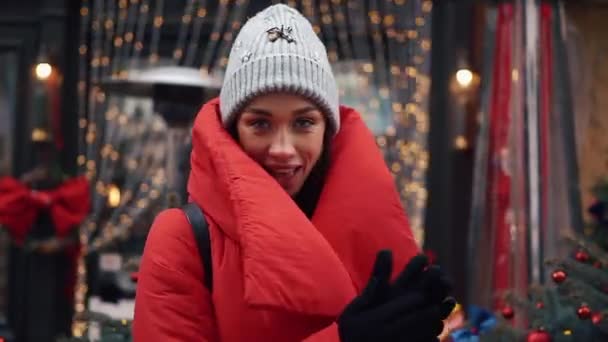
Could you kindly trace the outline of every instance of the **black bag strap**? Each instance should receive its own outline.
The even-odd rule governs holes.
[[[212,277],[213,273],[212,271],[211,246],[208,224],[201,209],[197,204],[190,202],[183,206],[182,208],[193,230],[198,247],[200,258],[203,264],[204,270],[204,284],[211,293],[213,281]]]

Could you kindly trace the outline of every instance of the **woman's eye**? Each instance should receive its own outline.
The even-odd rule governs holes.
[[[258,119],[259,120],[255,120],[250,123],[250,126],[256,129],[267,129],[270,127],[270,123],[266,120]]]
[[[296,128],[308,128],[314,125],[315,123],[313,120],[305,118],[299,118],[301,119],[297,119],[295,123]]]

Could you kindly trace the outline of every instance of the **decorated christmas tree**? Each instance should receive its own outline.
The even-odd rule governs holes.
[[[529,286],[527,295],[523,296],[510,292],[504,294],[506,304],[496,316],[489,311],[470,307],[467,324],[451,334],[453,341],[529,341],[540,342],[551,341],[555,342],[568,341],[608,341],[608,181],[602,181],[593,190],[596,201],[587,209],[592,218],[583,236],[569,236],[564,238],[571,248],[572,252],[567,258],[547,260],[546,264],[552,269],[550,284]],[[516,324],[516,319],[524,324]]]

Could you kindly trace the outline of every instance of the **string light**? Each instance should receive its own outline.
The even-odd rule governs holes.
[[[378,75],[377,81],[388,86],[379,95],[387,100],[387,112],[392,112],[393,122],[387,129],[385,133],[390,142],[384,148],[386,161],[392,164],[390,169],[398,186],[411,186],[411,182],[406,181],[408,170],[407,162],[410,157],[408,149],[401,136],[403,129],[407,127],[407,122],[400,120],[403,116],[404,105],[398,100],[407,95],[400,87],[402,76],[400,61],[405,58],[403,52],[405,47],[399,39],[404,20],[408,16],[401,13],[402,9],[400,5],[391,1],[385,1],[385,7],[384,16],[380,16],[376,4],[370,7],[370,22],[374,30],[380,30],[381,24],[386,37],[388,56],[388,60],[377,58],[377,67],[382,69],[384,73]],[[411,193],[403,187],[400,192],[403,200],[412,197]],[[375,45],[379,46],[381,42],[379,35],[374,33]],[[396,21],[396,17],[402,18]]]
[[[349,37],[349,31],[346,22],[345,18],[346,16],[344,8],[342,4],[342,0],[332,0],[330,2],[334,16],[336,25],[338,30],[337,34],[338,40],[340,43],[341,51],[343,59],[348,60],[352,59],[353,55],[352,48],[350,44]]]
[[[98,114],[106,108],[104,117],[107,121],[100,124],[105,141],[100,151],[101,160],[97,175],[97,182],[96,191],[93,195],[93,215],[99,213],[106,204],[111,208],[119,203],[121,199],[115,200],[112,196],[120,196],[120,192],[110,192],[115,189],[111,183],[112,173],[120,157],[120,153],[112,145],[121,127],[121,120],[125,116],[120,114],[118,109],[120,102],[116,97],[112,97],[109,103],[105,103],[105,93],[98,94],[99,112],[95,111],[95,117],[102,117]],[[117,22],[116,36],[106,36],[106,42],[113,41],[115,46],[112,62],[112,78],[123,77],[124,69],[134,37],[133,32],[135,25],[136,15],[140,0],[131,0],[130,2],[124,1],[119,1],[119,13]],[[109,14],[110,19],[106,21],[109,34],[113,31],[113,14]],[[107,51],[103,53],[109,56],[112,44],[106,44]],[[109,8],[110,13],[115,10],[113,6]],[[99,142],[93,150],[98,150]]]
[[[80,15],[79,48],[78,67],[77,106],[79,120],[78,139],[78,150],[77,163],[80,173],[83,173],[86,162],[84,138],[84,133],[87,126],[86,113],[86,95],[87,57],[88,47],[87,42],[90,23],[89,0],[84,0],[81,2]],[[84,303],[86,291],[86,274],[84,269],[85,264],[82,250],[77,258],[77,266],[76,283],[74,295],[74,301],[75,305],[74,309],[77,316],[84,311]],[[82,337],[86,328],[86,322],[76,319],[72,322],[72,334],[76,337]],[[83,227],[79,227],[79,238],[81,245],[85,246],[87,242]]]
[[[123,42],[119,48],[114,50],[115,54],[113,60],[112,73],[115,77],[122,78],[126,75],[126,69],[127,63],[133,44],[133,40],[135,27],[138,16],[136,15],[139,11],[139,0],[132,0],[127,4],[119,4],[121,16],[119,25],[125,28],[117,33],[117,37]],[[126,12],[126,19],[125,16],[125,10]]]
[[[420,42],[421,47],[423,51],[428,52],[431,48],[431,43],[429,39],[422,39]]]
[[[89,95],[89,105],[88,120],[83,118],[79,119],[79,127],[84,131],[86,154],[81,153],[77,158],[78,164],[85,167],[88,179],[92,181],[97,177],[93,193],[93,211],[81,228],[80,240],[83,247],[83,255],[79,258],[79,262],[75,300],[75,311],[82,312],[85,308],[86,288],[86,270],[83,259],[85,254],[91,250],[90,237],[98,229],[97,220],[104,205],[103,198],[108,201],[107,205],[111,208],[123,201],[113,185],[105,186],[111,174],[107,171],[113,170],[121,155],[119,151],[109,143],[115,140],[118,126],[124,122],[124,115],[120,115],[115,99],[106,104],[106,95],[96,86],[92,86]],[[92,31],[91,38],[93,57],[90,62],[92,83],[97,84],[102,76],[108,75],[111,58],[113,68],[112,75],[122,75],[122,60],[126,60],[134,42],[140,42],[144,28],[138,27],[139,36],[134,34],[135,17],[139,4],[138,0],[119,2],[119,15],[117,21],[114,17],[114,2],[108,0],[108,7],[104,13],[103,1],[95,2],[94,18],[90,26]],[[86,71],[86,54],[88,50],[86,35],[82,33],[79,52],[83,76]],[[76,321],[73,326],[73,334],[80,337],[87,325]],[[86,96],[86,80],[81,76],[78,87],[81,98]],[[139,12],[148,13],[147,0],[139,8]],[[87,31],[87,21],[83,19],[81,33]],[[113,236],[114,231],[102,231],[102,236]],[[102,30],[105,30],[105,43],[102,50]],[[97,152],[101,158],[100,163],[95,162]],[[89,9],[81,10],[81,14],[89,14]],[[84,113],[84,106],[80,106],[80,111]],[[106,137],[102,146],[101,137]],[[128,12],[124,13],[129,3]],[[115,53],[110,57],[112,49]]]
[[[386,13],[382,21],[387,36],[388,48],[388,57],[389,73],[382,77],[387,77],[390,92],[387,88],[386,94],[379,94],[386,99],[390,97],[392,101],[398,100],[399,96],[398,82],[401,77],[401,73],[399,63],[400,58],[401,46],[397,39],[398,33],[401,28],[401,23],[396,23],[395,16],[400,16],[400,7],[394,5],[388,0],[385,5]],[[404,108],[402,106],[396,106],[392,103],[390,107],[391,110]],[[393,111],[392,116],[395,117],[399,117],[399,111]]]
[[[422,2],[422,11],[425,15],[429,15],[431,13],[432,7],[432,2],[431,0],[427,0]]]
[[[139,64],[140,57],[144,46],[144,40],[146,27],[148,22],[149,12],[149,0],[142,0],[141,5],[139,11],[139,19],[137,25],[135,37],[135,42],[133,46],[133,50],[130,67],[132,70],[138,68]]]
[[[350,33],[351,33],[353,45],[353,54],[354,58],[364,60],[371,60],[371,49],[367,39],[369,35],[368,36],[366,21],[366,15],[364,9],[364,2],[360,1],[346,1],[347,13]]]
[[[184,65],[189,66],[193,66],[194,64],[196,53],[198,49],[198,46],[202,29],[203,23],[207,15],[206,0],[199,0],[198,5],[197,13],[194,21],[191,38],[189,42],[185,58]]]
[[[121,197],[120,189],[114,184],[113,184],[109,187],[108,192],[108,206],[111,208],[115,208],[119,206]]]
[[[231,11],[229,22],[231,24],[229,29],[224,32],[222,41],[219,50],[217,57],[219,61],[218,66],[221,68],[225,68],[227,64],[229,51],[235,34],[240,28],[241,23],[246,12],[247,7],[249,2],[248,0],[237,0],[235,5]]]
[[[96,1],[93,13],[93,18],[91,22],[92,40],[92,57],[90,63],[89,62],[90,67],[91,83],[95,84],[99,82],[100,78],[100,62],[103,50],[102,49],[102,33],[101,24],[104,20],[104,11],[103,2],[99,1]],[[95,130],[94,114],[97,103],[98,95],[100,91],[98,87],[92,86],[88,96],[88,101],[87,126],[85,135],[86,143],[85,142],[86,150],[85,155],[87,160],[84,165],[90,165],[89,161],[94,159],[93,151],[95,136],[94,128]],[[85,174],[90,181],[93,177],[92,170],[87,167],[87,171]]]
[[[382,17],[380,14],[377,1],[370,1],[369,6],[368,18],[371,28],[372,41],[374,51],[384,51],[385,47],[384,46],[382,37],[383,35],[383,31],[381,25],[383,21]],[[375,84],[379,87],[389,85],[389,80],[387,75],[386,60],[383,53],[376,53],[375,56],[373,69],[375,78]]]
[[[110,53],[112,50],[112,45],[117,46],[115,45],[123,43],[119,42],[114,39],[114,32],[116,19],[115,16],[115,1],[108,1],[107,3],[108,7],[106,13],[106,17],[104,21],[105,35],[105,41],[103,50],[103,54],[100,61],[102,69],[101,74],[105,77],[109,75],[111,71],[110,59],[111,59]]]
[[[188,0],[184,9],[184,12],[182,16],[181,23],[178,33],[178,36],[175,47],[173,51],[173,59],[175,64],[180,65],[184,51],[187,36],[192,22],[192,17],[194,13],[195,9],[195,0]]]
[[[165,165],[166,149],[166,126],[158,115],[152,120],[140,121],[131,121],[127,115],[120,115],[118,121],[123,121],[119,127],[125,127],[124,138],[137,142],[121,153],[125,153],[126,167],[131,170],[125,180],[120,198],[120,204],[113,210],[109,219],[98,229],[101,233],[92,243],[90,250],[94,251],[103,248],[120,240],[128,238],[131,234],[134,222],[141,222],[144,214],[158,207],[163,198],[160,194],[166,191],[166,181],[163,170]],[[113,149],[109,152],[111,156],[119,152]],[[152,133],[144,137],[143,133]]]
[[[463,88],[468,88],[471,84],[473,80],[473,73],[468,69],[461,69],[456,72],[456,79],[459,85]]]
[[[466,137],[460,135],[455,138],[454,145],[458,150],[463,150],[467,148],[468,147],[468,143]]]
[[[158,50],[159,46],[160,36],[160,31],[164,21],[163,15],[164,11],[164,0],[157,0],[154,14],[153,25],[151,36],[149,63],[151,65],[155,65],[159,60]]]
[[[321,0],[319,6],[321,21],[322,25],[321,26],[325,39],[325,44],[327,49],[329,61],[335,63],[338,59],[338,52],[337,48],[336,35],[333,26],[333,22],[332,17],[330,13],[330,6],[328,0]]]
[[[519,79],[519,71],[517,69],[513,69],[512,72],[512,81],[517,82]]]
[[[318,34],[322,31],[318,23],[317,16],[315,15],[315,11],[313,5],[313,1],[311,0],[302,0],[301,3],[302,3],[303,15],[310,21],[312,26],[315,33]]]
[[[379,97],[389,97],[388,110],[392,112],[396,125],[387,127],[385,135],[377,138],[378,145],[383,151],[398,185],[401,187],[401,195],[410,217],[413,230],[418,242],[422,242],[423,234],[422,219],[426,197],[425,176],[428,165],[428,154],[425,141],[428,133],[429,121],[425,108],[429,85],[427,53],[430,49],[430,33],[428,8],[429,4],[401,1],[385,1],[383,16],[382,16],[375,1],[370,1],[368,15],[373,45],[377,51],[384,51],[382,36],[386,36],[388,63],[380,57],[376,59],[374,68],[363,66],[364,71],[374,72],[379,86]],[[380,73],[387,70],[386,76]]]
[[[43,81],[48,79],[51,75],[53,70],[52,66],[48,63],[44,62],[41,62],[36,65],[35,70],[35,74],[37,78],[38,79]]]
[[[218,42],[221,36],[221,31],[224,26],[225,21],[227,17],[229,1],[227,0],[220,0],[218,8],[211,35],[204,49],[205,53],[203,57],[202,62],[201,68],[204,72],[208,74],[211,66],[213,57],[218,44]]]

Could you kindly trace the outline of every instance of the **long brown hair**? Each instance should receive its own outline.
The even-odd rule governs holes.
[[[304,183],[300,191],[294,198],[294,200],[298,206],[305,214],[308,218],[312,218],[324,185],[326,174],[331,163],[331,142],[335,131],[334,126],[330,124],[329,120],[325,119],[326,123],[321,154]],[[238,129],[237,130],[238,117],[231,122],[227,130],[234,140],[239,142]]]

